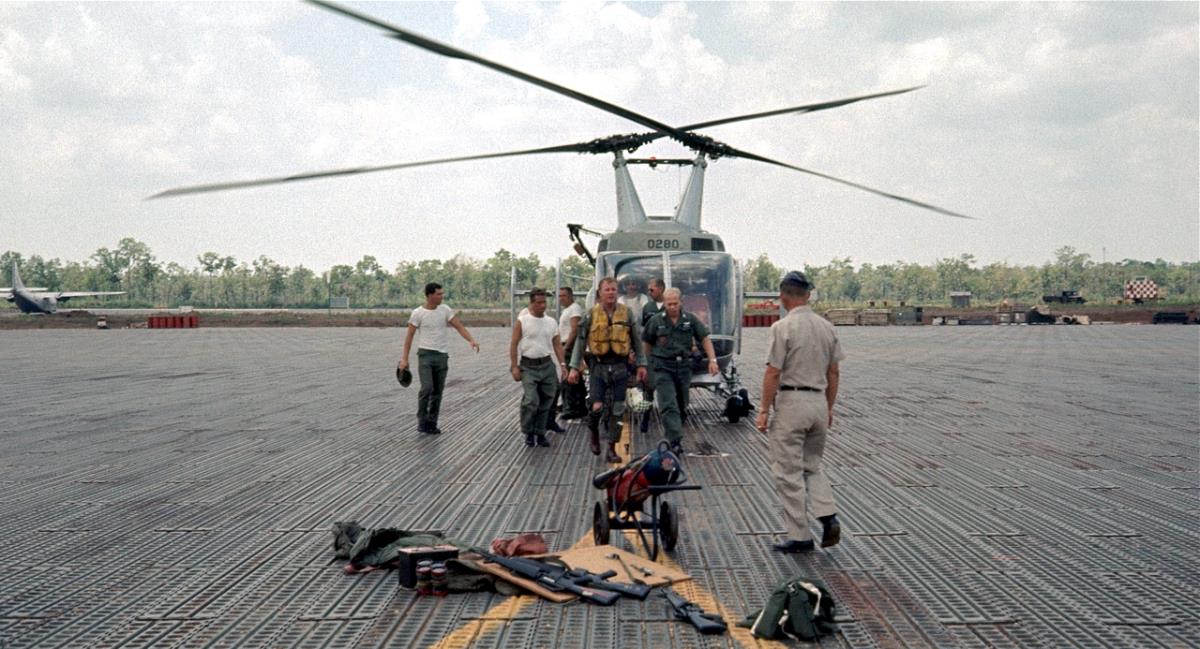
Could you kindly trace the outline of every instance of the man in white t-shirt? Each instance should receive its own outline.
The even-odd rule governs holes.
[[[545,435],[559,381],[565,377],[564,355],[559,339],[557,322],[553,317],[545,315],[547,298],[547,292],[540,288],[533,288],[530,293],[529,307],[514,324],[510,346],[511,373],[514,380],[523,383],[523,397],[520,409],[521,426],[526,446],[550,447],[550,443]]]
[[[575,340],[579,332],[579,325],[584,314],[584,308],[574,299],[573,290],[570,286],[564,286],[559,289],[558,295],[560,310],[558,332],[565,354],[570,354],[574,347]],[[560,385],[558,397],[561,401],[562,419],[567,420],[577,419],[587,416],[586,387],[582,382],[572,385],[564,380]],[[560,408],[556,400],[555,411],[552,415],[551,423],[548,428],[557,432],[566,432],[553,420]]]
[[[441,284],[429,283],[425,287],[426,304],[413,310],[408,323],[402,357],[397,366],[402,370],[409,367],[409,356],[413,341],[419,331],[418,350],[418,372],[421,384],[418,408],[418,433],[438,434],[442,432],[437,425],[448,366],[448,330],[452,326],[478,354],[479,346],[451,308],[443,304],[444,292]]]
[[[624,281],[624,285],[625,293],[618,298],[618,303],[624,305],[631,311],[635,322],[640,326],[643,322],[642,313],[643,309],[653,301],[646,295],[641,293],[639,281],[628,276]]]

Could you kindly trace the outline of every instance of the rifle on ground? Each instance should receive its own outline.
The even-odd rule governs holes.
[[[727,626],[723,618],[719,614],[706,613],[696,604],[685,599],[668,586],[662,590],[670,605],[676,618],[686,621],[695,626],[701,634],[721,634],[727,630]]]
[[[623,595],[644,600],[650,591],[647,585],[629,585],[605,580],[617,574],[613,570],[598,574],[589,572],[581,568],[573,569],[551,563],[525,557],[504,557],[472,548],[472,550],[489,561],[502,566],[515,574],[535,582],[549,590],[557,592],[572,592],[582,599],[601,605],[611,605]]]
[[[609,591],[615,592],[621,595],[639,600],[645,600],[650,592],[651,587],[643,583],[639,584],[627,584],[619,582],[607,581],[611,577],[616,576],[617,572],[610,570],[600,573],[591,573],[581,568],[564,571],[566,576],[582,584],[588,584],[594,587]]]

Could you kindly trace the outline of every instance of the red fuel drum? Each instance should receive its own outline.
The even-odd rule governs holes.
[[[148,317],[147,326],[152,329],[167,328],[199,328],[199,322],[198,314],[191,313],[180,315],[152,315]]]

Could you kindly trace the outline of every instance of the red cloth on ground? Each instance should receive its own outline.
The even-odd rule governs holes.
[[[502,538],[493,540],[491,544],[491,553],[506,557],[542,554],[549,552],[542,534],[532,533],[525,533],[509,539]]]

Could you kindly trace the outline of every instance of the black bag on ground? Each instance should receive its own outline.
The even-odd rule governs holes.
[[[737,625],[750,629],[755,637],[774,639],[790,638],[811,641],[835,632],[834,612],[835,604],[823,581],[799,578],[786,581],[772,593],[763,608],[747,616]]]

